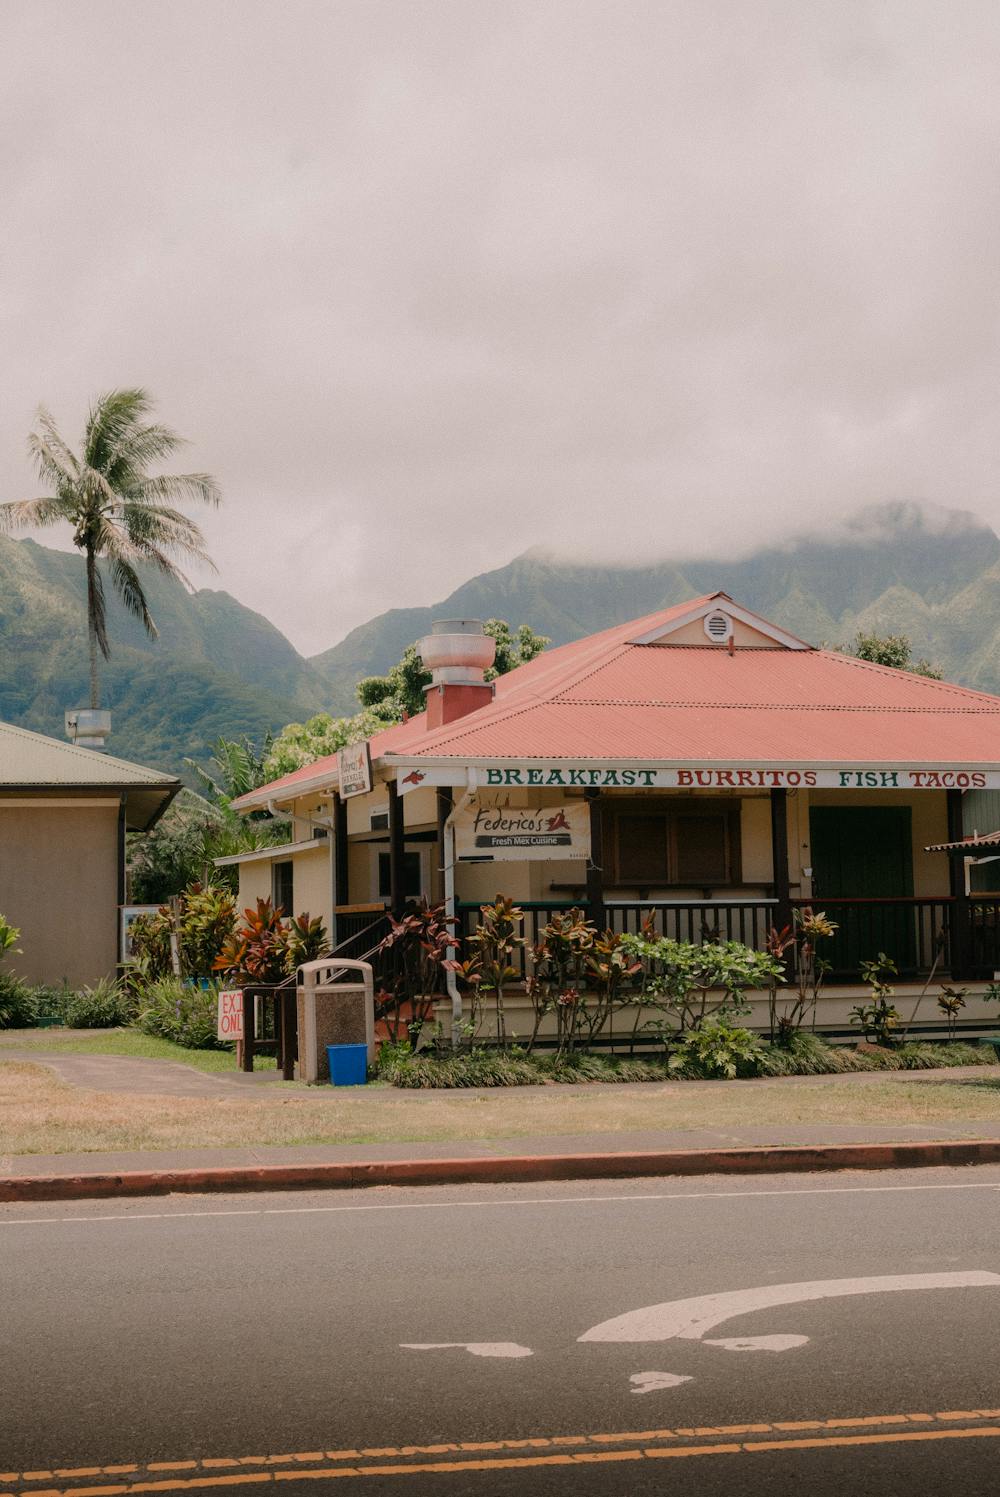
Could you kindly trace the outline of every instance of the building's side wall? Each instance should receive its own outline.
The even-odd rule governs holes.
[[[37,806],[0,806],[0,911],[20,932],[21,953],[9,956],[8,966],[31,982],[79,987],[115,973],[118,957],[118,800],[103,799],[101,803],[81,801],[79,805]]]

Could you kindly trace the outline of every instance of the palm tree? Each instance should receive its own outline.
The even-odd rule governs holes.
[[[66,521],[73,526],[73,543],[84,553],[86,565],[91,708],[99,707],[98,654],[110,659],[104,581],[98,562],[103,559],[113,587],[126,609],[142,622],[150,638],[158,635],[137,568],[147,566],[188,585],[171,555],[181,555],[211,565],[200,528],[172,505],[188,498],[217,506],[220,498],[217,482],[208,474],[151,475],[148,468],[167,459],[184,440],[166,426],[147,420],[153,404],[143,389],[118,389],[99,397],[88,414],[80,456],[75,454],[61,437],[49,412],[41,406],[27,444],[40,478],[51,491],[46,497],[0,504],[0,528],[44,527]]]

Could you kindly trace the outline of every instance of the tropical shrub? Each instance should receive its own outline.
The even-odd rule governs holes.
[[[758,1037],[744,1028],[732,1025],[724,1015],[718,1014],[695,1028],[668,1039],[668,1068],[689,1077],[708,1079],[758,1075],[762,1044]]]
[[[61,996],[58,1007],[59,1017],[65,1025],[75,1028],[107,1028],[129,1025],[134,1018],[137,1006],[135,996],[119,981],[109,978],[102,978],[92,986],[86,986],[77,991],[68,991]]]
[[[325,956],[330,950],[328,933],[319,916],[313,918],[306,912],[288,920],[285,931],[286,965],[289,976],[301,965]]]
[[[13,1029],[31,1027],[37,1023],[39,1011],[37,993],[27,982],[11,973],[0,971],[0,1029]]]
[[[871,998],[869,1003],[856,1005],[850,1012],[851,1021],[861,1026],[866,1040],[884,1046],[890,1045],[893,1031],[898,1027],[901,1017],[894,1003],[890,1001],[894,996],[894,988],[884,980],[898,971],[895,964],[883,951],[874,959],[862,962],[861,967],[862,979],[870,986]]]
[[[937,1000],[937,1006],[946,1019],[947,1033],[950,1039],[954,1038],[958,1016],[961,1010],[966,1006],[965,1001],[969,990],[965,988],[956,988],[948,986],[943,986]]]
[[[217,1040],[218,987],[212,986],[205,988],[185,984],[171,976],[152,982],[141,991],[135,1023],[143,1032],[166,1039],[187,1048],[206,1049],[227,1048]]]
[[[176,917],[170,906],[164,906],[154,915],[139,916],[133,923],[131,933],[136,972],[139,979],[156,979],[173,974],[171,939],[175,935],[181,977],[205,977],[211,974],[215,961],[236,926],[236,900],[228,889],[195,881],[179,897]]]
[[[20,934],[20,930],[9,923],[4,916],[0,914],[0,960],[13,951],[21,950],[15,946]]]
[[[815,1018],[819,994],[831,963],[817,954],[817,941],[831,937],[838,928],[823,912],[814,912],[810,906],[794,910],[792,925],[779,931],[773,927],[768,933],[766,944],[768,954],[782,965],[782,973],[773,975],[769,985],[769,1036],[772,1043],[789,1044],[793,1034],[799,1030],[809,1010]],[[791,976],[796,986],[790,990],[782,985],[785,979],[784,966],[787,957],[791,963]],[[786,1006],[779,1011],[782,1001]]]
[[[678,1030],[685,1032],[696,1030],[714,1016],[730,1018],[748,1011],[744,995],[751,990],[769,989],[773,981],[784,976],[781,962],[769,952],[760,952],[736,942],[702,944],[677,941],[667,937],[653,938],[645,934],[624,936],[619,944],[624,959],[642,968],[644,995],[655,998],[657,1006],[676,1017]]]
[[[230,981],[258,985],[278,984],[290,975],[287,926],[269,898],[258,898],[255,908],[244,909],[242,923],[229,935],[213,965],[213,970]],[[310,926],[309,917],[305,915],[306,928]]]
[[[480,993],[492,993],[495,1005],[496,1033],[501,1048],[506,1048],[508,1041],[504,1000],[506,987],[518,978],[518,971],[512,964],[516,951],[525,946],[525,939],[520,933],[524,918],[523,911],[509,898],[497,894],[493,904],[480,906],[481,921],[475,932],[465,939],[471,959],[460,970],[473,977]]]
[[[415,1044],[432,1013],[434,1004],[444,988],[445,972],[463,970],[453,954],[457,945],[454,929],[455,921],[446,915],[444,904],[432,905],[423,900],[399,920],[389,915],[390,929],[377,948],[378,955],[384,959],[383,985],[376,998],[376,1017],[384,1022],[393,1043],[409,1040]]]

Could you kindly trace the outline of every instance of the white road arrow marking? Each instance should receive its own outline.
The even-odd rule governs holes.
[[[706,1333],[729,1319],[757,1310],[824,1299],[893,1292],[980,1287],[1000,1287],[1000,1274],[981,1271],[880,1276],[787,1283],[666,1302],[638,1309],[594,1326],[577,1339],[582,1342],[639,1343],[677,1339],[700,1340]],[[741,1349],[784,1350],[804,1343],[808,1337],[756,1338],[739,1337],[717,1343],[731,1350]],[[778,1347],[776,1339],[786,1344]]]
[[[509,1359],[521,1358],[533,1355],[533,1350],[513,1342],[500,1342],[496,1343],[400,1343],[403,1349],[429,1350],[440,1349],[462,1349],[477,1357]]]
[[[662,1389],[676,1386],[692,1380],[690,1376],[662,1372],[650,1371],[631,1375],[629,1381],[634,1385],[630,1391],[634,1394],[645,1394]]]

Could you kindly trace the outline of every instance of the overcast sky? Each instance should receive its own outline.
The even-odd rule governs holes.
[[[60,0],[1,0],[0,26],[0,498],[35,493],[23,444],[40,400],[75,441],[89,397],[113,385],[145,384],[167,420],[192,440],[184,464],[217,474],[226,504],[205,522],[221,585],[268,616],[310,653],[386,607],[436,602],[458,583],[539,543],[567,556],[635,557],[771,542],[789,528],[822,527],[865,502],[907,497],[969,508],[999,523],[1000,9],[995,0],[488,0]]]

